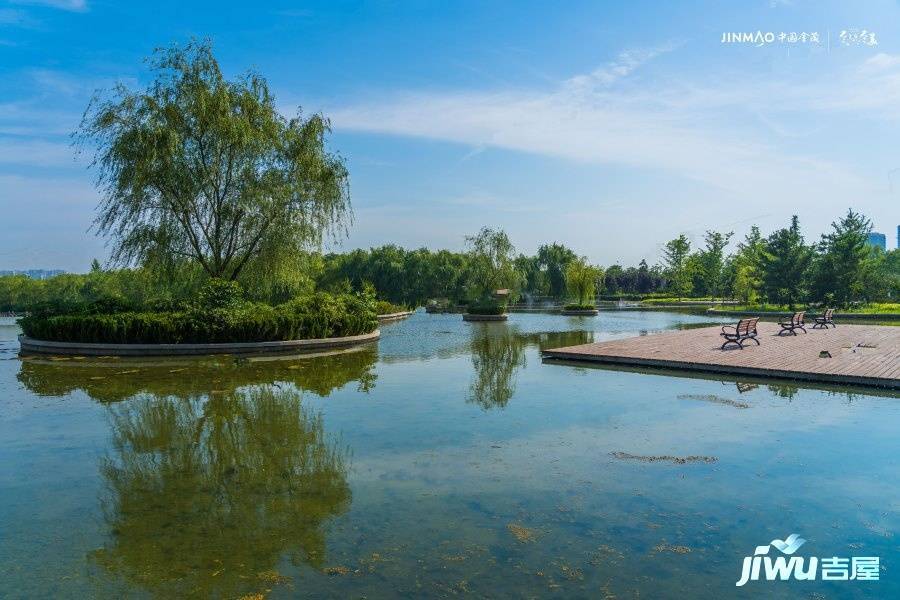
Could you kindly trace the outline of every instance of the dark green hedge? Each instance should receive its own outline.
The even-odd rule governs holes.
[[[565,310],[595,310],[597,307],[591,304],[583,304],[585,305],[574,303],[567,304],[562,308]]]
[[[93,343],[213,343],[275,341],[337,337],[369,333],[377,328],[375,305],[369,297],[350,294],[335,295],[317,293],[275,306],[257,303],[222,301],[221,297],[202,306],[167,312],[119,312],[104,314],[37,314],[20,319],[20,324],[25,335],[41,340]]]
[[[466,310],[469,314],[484,315],[494,315],[505,314],[507,307],[505,303],[494,300],[482,300],[469,303]]]

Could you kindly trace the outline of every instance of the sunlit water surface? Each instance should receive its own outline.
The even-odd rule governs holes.
[[[298,597],[587,597],[591,598],[896,597],[900,594],[898,542],[900,404],[896,395],[856,390],[802,388],[779,382],[727,380],[542,364],[540,349],[711,323],[709,317],[661,312],[611,312],[592,319],[515,313],[506,324],[467,324],[457,315],[419,314],[384,328],[378,345],[331,356],[245,360],[223,357],[194,360],[19,360],[14,325],[0,322],[0,597]],[[757,546],[793,533],[808,540],[796,556],[879,556],[881,581],[753,582],[738,589],[742,560]],[[615,455],[707,457],[696,463],[646,462]]]

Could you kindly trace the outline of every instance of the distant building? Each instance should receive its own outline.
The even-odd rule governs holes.
[[[876,232],[872,232],[868,234],[868,244],[874,246],[879,247],[883,250],[886,250],[886,238],[885,234]]]
[[[44,269],[30,269],[26,270],[0,270],[0,276],[19,275],[24,275],[30,278],[35,279],[43,280],[57,275],[64,274],[65,270],[55,269],[50,270]]]

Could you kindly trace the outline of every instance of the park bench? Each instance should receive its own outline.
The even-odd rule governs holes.
[[[805,311],[800,311],[794,313],[790,318],[779,322],[781,329],[777,335],[780,335],[786,332],[796,336],[796,330],[799,329],[807,333],[804,322]]]
[[[811,327],[815,329],[819,327],[828,328],[828,325],[830,325],[835,328],[836,328],[833,318],[834,309],[826,309],[822,316],[815,317],[815,324]]]
[[[757,335],[757,325],[759,317],[742,319],[734,326],[727,325],[722,327],[721,337],[725,337],[726,341],[722,344],[721,349],[724,350],[728,344],[735,344],[743,350],[743,343],[749,339],[760,345]]]

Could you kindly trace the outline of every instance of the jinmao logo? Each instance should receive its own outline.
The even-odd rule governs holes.
[[[816,580],[873,581],[879,580],[880,570],[880,557],[809,557],[791,556],[807,541],[794,532],[784,540],[776,539],[766,545],[757,546],[753,556],[748,556],[743,559],[741,578],[735,583],[737,587],[743,586],[750,581],[759,581],[762,572],[765,581],[808,580]],[[772,546],[784,556],[778,556],[774,559],[768,554]]]

